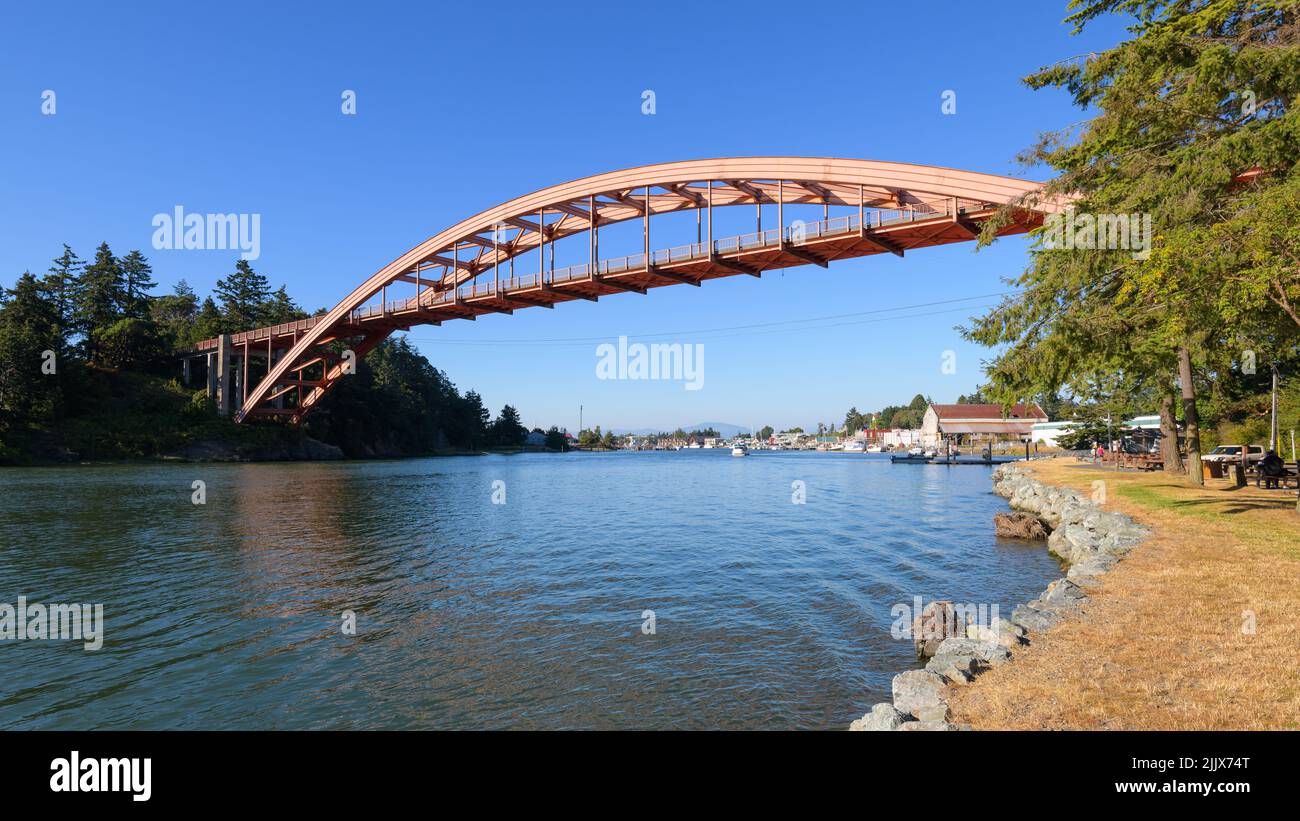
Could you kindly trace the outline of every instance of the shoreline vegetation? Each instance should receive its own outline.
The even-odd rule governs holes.
[[[176,353],[212,336],[307,317],[282,286],[273,290],[268,279],[242,258],[203,300],[182,279],[170,294],[156,296],[151,263],[138,250],[119,257],[103,242],[88,263],[66,245],[43,277],[24,272],[11,288],[0,288],[0,465],[48,465],[68,463],[173,460],[272,461],[416,456],[521,449],[530,435],[517,410],[507,403],[494,419],[475,390],[462,392],[404,338],[388,339],[359,361],[356,373],[339,384],[300,428],[277,425],[238,425],[218,414],[203,385],[181,385]],[[554,427],[539,432],[549,449],[566,449],[565,434]]]

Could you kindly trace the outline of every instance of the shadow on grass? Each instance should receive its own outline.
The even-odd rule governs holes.
[[[1245,500],[1225,498],[1174,499],[1155,491],[1159,489],[1188,490],[1187,486],[1175,484],[1142,485],[1122,484],[1115,489],[1118,494],[1137,503],[1154,508],[1211,516],[1223,514],[1232,515],[1259,510],[1292,510],[1297,505],[1293,496],[1281,495],[1276,499],[1259,499]],[[1248,489],[1232,487],[1218,490],[1229,492]]]

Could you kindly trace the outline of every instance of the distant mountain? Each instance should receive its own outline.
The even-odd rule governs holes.
[[[719,435],[726,438],[732,437],[739,433],[750,433],[750,427],[718,422],[703,422],[679,427],[686,432],[711,429],[718,431]],[[630,429],[614,428],[610,430],[616,435],[649,435],[676,430],[678,426],[672,426],[667,428],[648,428]]]

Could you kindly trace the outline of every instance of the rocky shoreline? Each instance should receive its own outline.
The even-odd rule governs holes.
[[[1046,539],[1048,550],[1069,565],[1066,576],[1052,582],[1037,598],[1014,609],[1011,620],[996,618],[989,624],[968,623],[950,602],[933,602],[917,617],[913,626],[919,656],[930,656],[924,668],[896,674],[892,682],[892,703],[880,703],[850,725],[849,730],[969,730],[971,726],[949,722],[948,687],[965,685],[988,668],[1012,661],[1015,651],[1029,643],[1033,634],[1045,631],[1062,620],[1083,614],[1088,600],[1087,590],[1129,552],[1150,536],[1151,530],[1123,514],[1101,510],[1097,503],[1076,491],[1041,483],[1016,464],[1004,464],[993,471],[994,493],[1006,498],[1014,513],[999,513],[995,518],[999,536]]]

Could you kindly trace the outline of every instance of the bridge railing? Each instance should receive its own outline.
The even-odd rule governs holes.
[[[809,241],[856,233],[859,229],[860,218],[855,214],[808,222],[799,221],[789,226],[714,240],[712,252],[716,255],[738,253],[759,248],[777,247],[782,243],[797,246]],[[952,215],[953,206],[950,200],[930,203],[920,202],[893,209],[874,209],[864,215],[868,230]],[[422,300],[422,308],[443,305],[457,301],[496,294],[497,285],[490,281],[468,283]],[[651,251],[651,264],[657,266],[706,258],[709,254],[708,242],[702,242]],[[595,273],[599,276],[642,270],[646,267],[644,252],[598,261]],[[353,320],[416,309],[416,297],[355,309]],[[545,282],[552,284],[588,279],[591,265],[586,262],[546,271]],[[541,272],[529,274],[501,278],[497,281],[502,291],[538,287]],[[986,210],[994,205],[971,200],[957,200],[957,213]]]

